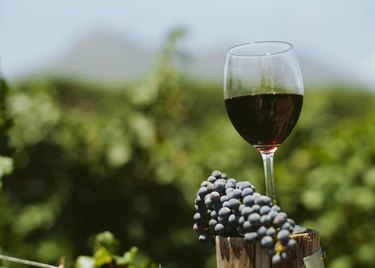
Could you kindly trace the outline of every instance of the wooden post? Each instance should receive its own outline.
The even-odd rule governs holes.
[[[217,236],[215,240],[216,246],[217,268],[302,268],[306,267],[304,258],[312,255],[320,250],[320,240],[318,232],[309,229],[301,233],[294,234],[290,237],[296,240],[296,247],[291,251],[289,261],[276,265],[272,265],[271,260],[265,253],[265,252],[261,247],[259,243],[252,245],[245,242],[243,238],[237,237],[226,238]],[[322,261],[319,267],[324,267]],[[309,266],[312,267],[318,267],[318,266]]]

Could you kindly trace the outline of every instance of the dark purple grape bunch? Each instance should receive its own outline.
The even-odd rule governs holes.
[[[246,242],[253,244],[259,242],[269,256],[274,264],[281,262],[288,259],[288,252],[295,246],[296,242],[290,236],[294,229],[295,224],[279,206],[272,204],[272,200],[267,196],[262,195],[256,192],[255,187],[247,181],[238,181],[233,178],[228,178],[226,174],[216,170],[206,180],[202,182],[196,196],[195,203],[194,225],[193,229],[199,233],[199,240],[205,242],[212,240],[215,236],[234,237],[238,237],[242,236]]]

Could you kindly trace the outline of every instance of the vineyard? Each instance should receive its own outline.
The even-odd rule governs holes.
[[[209,83],[198,82],[185,77],[178,48],[181,33],[175,32],[168,39],[153,70],[141,80],[132,84],[114,88],[89,85],[73,81],[51,80],[28,80],[16,86],[1,81],[0,118],[1,142],[0,175],[1,179],[0,202],[0,253],[56,264],[63,255],[68,265],[73,265],[80,256],[93,256],[92,246],[97,234],[108,230],[118,239],[117,252],[122,253],[136,247],[142,261],[159,264],[164,268],[215,267],[214,245],[200,243],[197,234],[193,231],[194,199],[202,181],[207,179],[213,170],[220,170],[241,180],[248,180],[262,193],[263,173],[260,154],[238,136],[227,117],[223,102],[221,81]],[[326,266],[332,268],[375,267],[375,213],[375,93],[354,86],[330,85],[325,88],[316,88],[306,85],[304,104],[299,122],[291,135],[275,154],[275,174],[280,206],[297,224],[318,230],[326,256]]]

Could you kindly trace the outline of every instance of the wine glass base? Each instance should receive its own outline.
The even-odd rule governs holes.
[[[268,154],[272,153],[273,154],[277,150],[279,145],[277,144],[273,145],[254,145],[255,148],[262,154]]]

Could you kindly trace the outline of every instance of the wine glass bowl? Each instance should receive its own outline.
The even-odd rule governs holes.
[[[232,124],[241,137],[254,147],[261,153],[264,165],[266,193],[276,203],[275,189],[273,171],[273,156],[278,147],[291,133],[297,122],[302,108],[304,92],[302,78],[298,61],[292,44],[281,41],[262,41],[243,44],[230,48],[227,53],[224,75],[224,100],[226,109]]]

